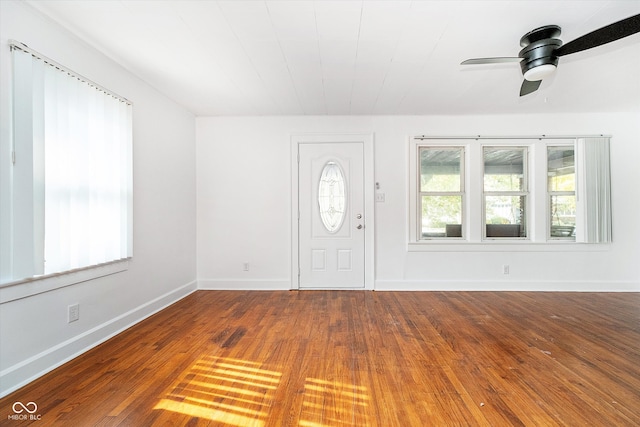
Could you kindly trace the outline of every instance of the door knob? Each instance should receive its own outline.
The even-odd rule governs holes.
[[[356,217],[358,219],[362,219],[362,214],[357,214]]]
[[[359,224],[357,227],[357,229],[362,229],[363,227],[363,225]]]

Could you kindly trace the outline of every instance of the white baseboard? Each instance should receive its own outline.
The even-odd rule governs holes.
[[[183,298],[197,290],[197,282],[193,281],[104,323],[68,340],[50,348],[22,362],[0,371],[0,397],[5,396],[58,367],[102,343],[139,322]]]
[[[505,281],[488,280],[483,281],[412,280],[376,280],[374,289],[378,291],[543,291],[550,292],[554,291],[561,292],[640,292],[640,282],[634,281],[617,281],[613,282],[595,281]],[[198,289],[203,290],[291,290],[291,280],[262,280],[218,279],[198,279]]]
[[[432,281],[416,280],[376,280],[375,285],[375,291],[534,291],[557,292],[640,292],[640,283],[632,281],[603,282],[597,281],[497,281],[458,281],[436,280]]]
[[[247,279],[243,280],[237,279],[198,279],[198,289],[203,290],[291,290],[291,280],[255,280]]]

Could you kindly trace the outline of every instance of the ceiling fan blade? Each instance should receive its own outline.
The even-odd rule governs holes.
[[[484,64],[503,63],[516,62],[520,62],[523,58],[515,57],[493,57],[491,58],[479,58],[469,59],[462,62],[461,65]]]
[[[611,24],[584,35],[572,41],[565,44],[555,51],[557,56],[562,56],[582,51],[612,42],[634,34],[640,32],[640,14],[633,16]]]
[[[542,81],[541,80],[533,81],[524,80],[520,91],[520,96],[524,96],[531,93],[537,91]]]

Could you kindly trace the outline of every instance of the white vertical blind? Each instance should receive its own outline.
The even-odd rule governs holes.
[[[132,109],[130,104],[31,53],[14,47],[14,112],[16,161],[14,168],[14,195],[23,190],[30,194],[34,201],[31,205],[15,206],[14,221],[18,214],[41,219],[31,232],[24,227],[13,234],[14,244],[30,233],[36,243],[22,254],[32,253],[34,267],[31,275],[58,273],[127,258],[132,256]],[[27,164],[32,166],[32,179],[28,179],[28,170],[24,170],[20,179],[18,172]],[[39,266],[42,262],[38,248],[44,248],[44,269]],[[24,278],[25,271],[16,269],[17,279]]]
[[[576,242],[593,243],[607,243],[612,241],[611,204],[610,163],[610,138],[603,137],[599,138],[580,138],[576,140],[577,193],[576,238]]]
[[[11,268],[10,274],[3,272],[3,281],[44,274],[44,146],[42,120],[34,121],[34,117],[42,114],[43,102],[43,77],[44,63],[40,61],[33,61],[30,55],[15,51],[13,55],[13,153],[16,160],[11,171],[11,257],[8,264]]]

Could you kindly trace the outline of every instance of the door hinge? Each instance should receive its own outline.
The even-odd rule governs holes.
[[[16,159],[15,152],[15,151],[13,151],[11,152],[11,156],[12,164],[16,165],[15,164]]]

